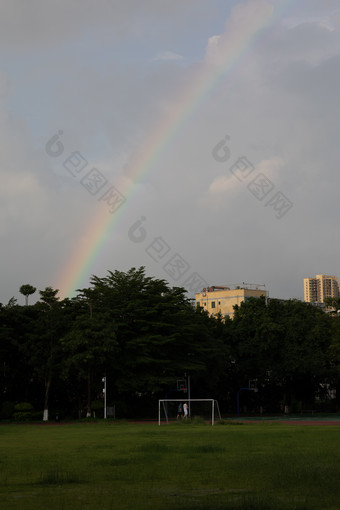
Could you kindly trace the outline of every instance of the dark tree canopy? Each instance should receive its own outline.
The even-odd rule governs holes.
[[[36,292],[36,288],[29,284],[25,284],[20,287],[20,293],[24,295],[25,297],[25,304],[27,307],[28,303],[28,296],[33,294]]]
[[[39,292],[39,300],[32,306],[19,306],[14,298],[6,305],[0,305],[0,347],[1,385],[0,418],[11,417],[9,410],[18,402],[30,402],[40,418],[48,419],[56,413],[74,417],[92,415],[94,409],[103,409],[103,379],[106,375],[109,405],[116,405],[119,416],[154,415],[157,398],[177,397],[177,380],[190,376],[192,398],[216,398],[225,412],[235,412],[237,392],[253,381],[258,389],[258,393],[244,392],[242,403],[255,412],[281,412],[286,407],[297,411],[304,406],[337,410],[340,378],[340,315],[330,314],[310,304],[294,300],[250,299],[235,308],[234,319],[210,316],[200,308],[196,309],[182,287],[170,287],[165,280],[146,276],[144,266],[126,271],[108,271],[105,277],[92,276],[89,288],[78,289],[76,298],[59,300],[58,291],[49,286]],[[27,298],[37,289],[28,284],[20,286],[20,292]]]

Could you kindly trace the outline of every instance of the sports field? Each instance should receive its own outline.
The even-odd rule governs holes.
[[[230,422],[212,427],[204,424],[180,423],[166,425],[101,422],[94,423],[36,425],[0,425],[0,507],[4,510],[66,510],[95,509],[102,510],[125,509],[183,509],[280,510],[325,509],[340,510],[340,426],[303,425],[295,426],[276,422],[246,423]]]

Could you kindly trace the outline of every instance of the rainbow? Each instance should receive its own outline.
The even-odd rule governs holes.
[[[233,67],[250,48],[261,34],[279,14],[280,3],[275,8],[264,0],[259,0],[256,11],[250,16],[236,29],[231,27],[228,39],[223,46],[223,59],[214,64],[202,63],[190,81],[182,92],[175,105],[166,117],[157,124],[143,143],[143,148],[129,166],[124,178],[112,183],[125,198],[128,204],[136,190],[135,181],[152,170],[164,150],[173,141],[185,124],[218,86],[224,77],[231,71]],[[107,207],[101,204],[95,217],[89,222],[80,237],[76,240],[74,249],[57,280],[56,288],[60,290],[60,295],[70,297],[89,278],[94,262],[101,252],[108,236],[125,210],[126,204],[121,206],[114,214],[110,214]],[[287,6],[287,0],[281,1]]]

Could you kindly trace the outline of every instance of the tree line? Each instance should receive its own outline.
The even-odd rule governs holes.
[[[47,420],[58,416],[69,418],[102,415],[103,403],[103,377],[106,376],[108,405],[115,406],[117,417],[154,417],[158,398],[188,398],[178,391],[177,381],[190,376],[192,398],[216,398],[223,413],[236,413],[236,395],[240,389],[248,387],[250,380],[257,390],[243,393],[241,411],[278,413],[286,409],[297,412],[301,409],[338,410],[339,405],[340,357],[340,315],[326,313],[313,305],[295,300],[282,301],[251,298],[236,308],[233,320],[221,316],[211,317],[203,309],[195,307],[183,288],[169,286],[165,280],[147,277],[142,266],[125,272],[109,271],[105,277],[92,276],[89,287],[77,291],[76,297],[59,300],[58,291],[50,287],[39,291],[39,299],[34,305],[28,305],[28,297],[37,290],[30,284],[21,285],[20,291],[25,297],[25,306],[20,306],[14,298],[6,305],[0,304],[1,420],[24,414],[29,408],[31,417]]]

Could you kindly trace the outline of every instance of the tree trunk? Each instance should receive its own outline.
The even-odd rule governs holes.
[[[49,392],[51,384],[51,377],[49,376],[47,380],[45,382],[45,395],[44,404],[43,421],[48,421],[49,417],[48,405],[49,403]]]
[[[82,412],[83,408],[81,399],[78,393],[78,418],[81,419],[82,417]]]
[[[86,418],[91,417],[92,412],[91,399],[91,370],[89,366],[88,368],[88,383],[87,402],[87,413]]]

